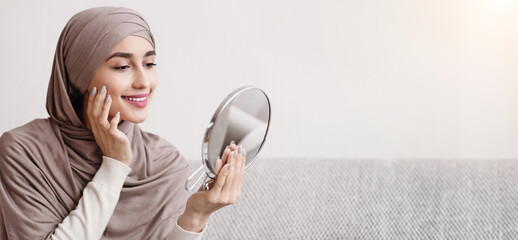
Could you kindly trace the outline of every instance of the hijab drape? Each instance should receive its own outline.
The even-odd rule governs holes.
[[[103,7],[85,10],[73,16],[64,28],[57,44],[52,71],[47,94],[47,110],[50,116],[46,119],[38,119],[3,134],[0,140],[0,199],[1,219],[0,239],[33,239],[48,238],[57,226],[76,206],[82,195],[82,191],[95,174],[102,161],[102,153],[95,141],[92,131],[86,128],[76,112],[80,108],[81,101],[94,74],[112,48],[127,36],[131,35],[145,38],[155,47],[154,40],[147,23],[137,12],[126,8]],[[138,125],[123,120],[119,125],[119,129],[126,134],[130,141],[133,155],[132,170],[126,179],[121,192],[119,201],[104,233],[102,239],[163,239],[175,225],[176,218],[183,212],[188,195],[182,186],[189,173],[187,162],[173,146],[158,136],[141,130]]]

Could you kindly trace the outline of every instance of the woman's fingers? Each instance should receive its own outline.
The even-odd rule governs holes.
[[[99,121],[103,126],[109,127],[110,123],[108,122],[108,118],[110,107],[112,102],[109,94],[107,94],[104,99],[100,114]]]
[[[235,168],[236,166],[235,174],[236,180],[238,180],[240,176],[240,172],[243,164],[241,152],[242,150],[242,148],[237,148],[236,151],[237,152],[234,162],[235,160]]]
[[[98,92],[94,99],[92,109],[92,114],[94,118],[94,121],[98,121],[99,116],[101,112],[101,108],[104,102],[105,97],[106,93],[106,87],[103,85]]]
[[[229,147],[227,146],[224,151],[221,158],[222,162],[222,165],[226,165],[225,164],[229,163],[228,158],[229,155],[231,151]]]
[[[115,134],[118,129],[118,125],[120,117],[120,112],[119,113],[118,111],[112,119],[110,123],[110,132],[113,134]]]
[[[97,92],[96,86],[95,88],[94,86],[90,92],[90,95],[88,99],[87,114],[87,116],[90,122],[94,121],[93,120],[93,103],[95,99]]]
[[[95,86],[90,90],[90,94],[88,100],[87,112],[90,113],[92,112],[93,106],[93,102],[97,93],[97,90]]]
[[[231,188],[236,198],[239,198],[241,194],[241,189],[244,172],[245,162],[244,152],[244,148],[240,145],[237,150],[238,153],[235,162],[236,160],[236,169],[234,174],[234,180],[232,183],[232,188]]]
[[[229,157],[230,162],[228,166],[228,170],[229,172],[225,180],[225,183],[223,187],[221,192],[221,196],[229,202],[231,203],[236,199],[232,199],[233,193],[231,192],[232,190],[232,184],[236,167],[235,166],[236,161],[235,160],[235,156],[237,155],[237,151],[234,151],[230,153],[230,159]]]
[[[219,157],[218,159],[215,166],[214,171],[215,169],[215,174],[218,175],[220,171],[223,164],[222,165],[222,161]]]
[[[229,172],[229,164],[226,164],[221,170],[211,191],[215,193],[219,196],[225,184],[227,176]]]
[[[237,146],[238,147],[235,143],[236,142],[232,141],[231,142],[229,146],[232,151],[236,151]]]
[[[106,111],[106,100],[109,100],[107,96],[106,86],[105,88],[104,84],[100,89],[94,101],[93,112],[94,110],[94,120],[96,124],[100,124],[102,126],[106,128],[108,127],[107,117],[106,113],[106,118],[102,119],[105,109]]]
[[[87,111],[90,124],[94,133],[98,133],[98,128],[103,128],[101,129],[107,130],[110,128],[111,122],[108,121],[109,111],[112,103],[111,96],[107,94],[106,86],[105,88],[104,84],[98,92],[95,86],[92,89],[88,100],[88,104]]]

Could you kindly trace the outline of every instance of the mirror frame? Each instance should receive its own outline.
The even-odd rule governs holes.
[[[268,116],[267,127],[263,139],[259,148],[257,152],[254,157],[249,161],[247,158],[245,165],[245,169],[252,165],[252,164],[256,159],[262,149],[270,128],[271,112],[271,104],[269,99],[266,93],[260,89],[256,87],[252,86],[244,86],[235,90],[228,95],[222,102],[216,110],[205,131],[202,143],[202,149],[201,153],[202,157],[202,164],[210,171],[204,171],[208,177],[213,179],[215,176],[213,167],[210,162],[210,158],[209,154],[208,143],[210,140],[212,129],[219,116],[229,105],[234,99],[242,93],[246,91],[253,90],[257,90],[261,92],[265,97],[267,101],[268,105]]]

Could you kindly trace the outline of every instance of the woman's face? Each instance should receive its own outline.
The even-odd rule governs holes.
[[[104,84],[112,102],[109,113],[109,120],[118,112],[120,112],[121,120],[124,120],[136,123],[141,123],[147,118],[149,105],[151,101],[154,90],[158,84],[157,73],[155,66],[155,52],[153,47],[146,39],[135,36],[128,36],[112,49],[96,72],[88,88],[87,96],[94,86],[99,90]]]

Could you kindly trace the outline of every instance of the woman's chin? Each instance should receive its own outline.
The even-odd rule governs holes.
[[[147,118],[147,115],[143,116],[132,116],[122,119],[123,120],[128,121],[134,123],[140,123],[144,122]]]

